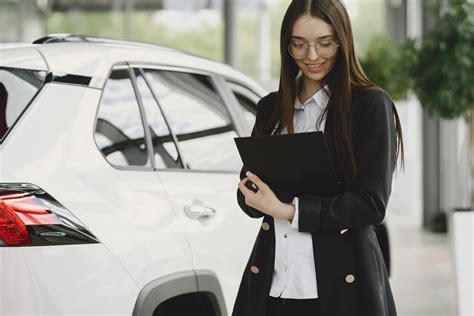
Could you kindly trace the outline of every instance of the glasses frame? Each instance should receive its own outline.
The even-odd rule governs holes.
[[[315,42],[310,43],[306,41],[301,39],[303,41],[307,44],[307,50],[305,56],[301,58],[296,58],[291,52],[291,47],[290,49],[291,44],[291,40],[287,47],[287,49],[291,57],[296,60],[301,60],[305,59],[308,55],[310,50],[310,47],[313,46],[318,56],[325,58],[329,58],[335,55],[336,54],[339,47],[339,43],[336,41],[332,39],[328,40],[325,39],[319,40]],[[332,42],[336,44],[336,48],[333,54],[325,56],[321,55],[319,51],[318,47],[321,41],[328,41]]]

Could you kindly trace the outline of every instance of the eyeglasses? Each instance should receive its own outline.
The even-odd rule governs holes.
[[[327,58],[332,57],[336,53],[339,46],[334,40],[325,39],[318,41],[313,44],[309,44],[309,43],[303,40],[299,39],[292,39],[288,46],[288,50],[290,54],[294,59],[299,60],[306,58],[308,55],[310,46],[314,46],[317,53],[320,57]]]

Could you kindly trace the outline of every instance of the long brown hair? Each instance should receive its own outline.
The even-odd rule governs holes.
[[[333,145],[333,149],[336,154],[335,158],[343,168],[347,180],[353,179],[357,173],[357,168],[353,149],[350,113],[353,94],[358,94],[370,90],[380,89],[372,82],[365,75],[356,57],[350,20],[344,5],[338,0],[293,0],[286,12],[282,23],[280,41],[281,66],[280,75],[280,81],[276,104],[265,129],[278,124],[277,133],[286,126],[289,134],[294,133],[293,119],[294,111],[294,104],[297,93],[296,79],[300,71],[287,49],[292,35],[292,29],[295,22],[300,16],[307,14],[321,19],[333,27],[339,47],[334,65],[329,74],[323,79],[322,86],[328,85],[330,97],[328,104],[323,114],[326,118],[326,126],[331,127],[324,132]],[[404,153],[401,127],[397,111],[393,105],[393,110],[396,126],[397,148],[396,153],[397,161],[400,153],[403,167],[404,162]]]

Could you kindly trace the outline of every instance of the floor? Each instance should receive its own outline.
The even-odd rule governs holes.
[[[393,269],[391,277],[391,284],[397,307],[399,316],[457,316],[456,307],[455,280],[449,235],[428,232],[420,229],[420,222],[413,219],[413,213],[405,214],[399,212],[387,213],[387,222],[389,228]],[[473,316],[471,315],[458,315],[462,316]]]

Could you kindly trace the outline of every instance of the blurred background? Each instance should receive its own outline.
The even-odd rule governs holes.
[[[392,263],[391,280],[400,315],[417,316],[473,315],[473,268],[474,262],[473,233],[474,110],[474,0],[343,0],[351,18],[358,57],[368,77],[392,94],[401,117],[405,144],[405,170],[397,172],[386,220],[389,229]],[[229,64],[256,80],[270,91],[277,89],[280,63],[279,52],[280,24],[290,0],[0,0],[0,42],[31,42],[47,34],[68,33],[118,38],[153,43],[187,51]]]

